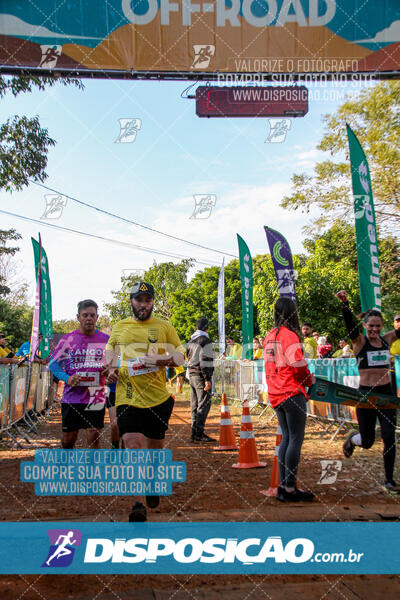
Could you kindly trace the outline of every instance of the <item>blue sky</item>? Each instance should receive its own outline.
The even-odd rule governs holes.
[[[58,142],[50,151],[46,185],[83,201],[157,229],[237,256],[236,232],[246,240],[253,255],[268,252],[263,226],[268,225],[283,232],[295,253],[301,251],[302,228],[311,217],[279,208],[282,197],[290,191],[292,173],[311,172],[316,161],[325,156],[315,149],[323,134],[322,115],[331,112],[343,102],[346,91],[358,92],[359,87],[312,87],[309,113],[305,118],[291,119],[291,127],[283,143],[266,143],[270,128],[268,119],[201,119],[195,116],[195,100],[182,99],[181,94],[188,84],[184,82],[84,81],[84,92],[72,87],[57,86],[46,91],[6,98],[2,102],[1,121],[14,114],[39,115],[41,123]],[[1,229],[13,227],[23,235],[18,256],[21,277],[29,282],[33,293],[33,254],[30,239],[40,231],[49,260],[52,285],[54,318],[73,318],[77,301],[91,296],[101,304],[111,300],[110,290],[119,288],[121,275],[131,269],[147,269],[154,261],[172,260],[140,251],[66,233],[1,215]],[[220,265],[222,255],[171,240],[106,216],[68,200],[60,218],[47,222]],[[31,184],[26,190],[12,193],[0,192],[1,209],[40,220],[44,213],[47,191]],[[194,208],[193,194],[215,194],[216,204],[208,219],[190,219]],[[120,131],[119,118],[140,118],[141,126],[133,143],[115,143]]]

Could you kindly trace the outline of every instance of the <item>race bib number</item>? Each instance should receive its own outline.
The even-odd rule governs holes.
[[[368,366],[372,367],[377,366],[379,367],[383,365],[390,365],[390,354],[388,350],[384,350],[382,351],[368,351],[367,354]]]
[[[98,372],[80,372],[76,373],[81,377],[81,380],[79,384],[80,386],[91,387],[98,387],[100,384],[100,373]]]
[[[139,375],[155,372],[159,370],[157,365],[148,367],[144,365],[140,357],[132,359],[128,359],[127,361],[128,375],[132,377]]]

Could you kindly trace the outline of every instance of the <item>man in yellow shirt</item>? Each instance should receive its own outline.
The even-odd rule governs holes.
[[[311,359],[317,359],[317,342],[315,338],[312,334],[313,331],[312,326],[308,321],[302,324],[301,330],[303,337],[303,349],[305,357]]]
[[[392,344],[390,348],[390,352],[392,356],[400,355],[400,340],[398,336],[397,338]],[[400,314],[396,314],[394,318],[394,323],[393,321],[394,329],[396,332],[400,330]]]
[[[396,381],[395,368],[395,357],[400,355],[400,313],[395,315],[393,324],[395,332],[397,337],[390,347],[390,352],[392,359],[392,368],[391,366],[392,377],[393,389],[397,391],[397,394],[400,398],[400,387]]]
[[[0,333],[0,364],[7,364],[18,363],[19,361],[15,356],[15,354],[7,348],[5,344],[6,344],[5,334],[1,332]]]
[[[258,338],[256,337],[254,338],[253,339],[253,360],[259,360],[263,358],[263,350]]]
[[[126,449],[162,449],[165,435],[175,400],[166,389],[165,367],[173,367],[182,365],[184,361],[184,349],[173,326],[167,322],[152,316],[154,301],[154,289],[151,284],[140,281],[133,285],[130,296],[133,316],[123,320],[114,325],[106,347],[107,383],[117,382],[115,403],[119,433]],[[130,521],[147,521],[147,510],[139,498],[133,506],[129,517]],[[147,507],[154,508],[159,505],[159,496],[146,496]],[[120,358],[120,369],[116,368],[118,354]]]

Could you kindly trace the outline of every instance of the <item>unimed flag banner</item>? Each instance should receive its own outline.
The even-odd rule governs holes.
[[[362,312],[371,308],[381,308],[380,280],[378,246],[375,221],[375,215],[370,175],[368,163],[364,152],[358,139],[351,128],[347,124],[347,134],[349,143],[355,220],[359,281]]]
[[[243,349],[242,358],[252,360],[253,358],[253,348],[252,344],[253,336],[253,274],[251,254],[247,245],[241,236],[237,235],[238,241],[240,266],[241,286],[242,308],[242,339]]]
[[[39,244],[35,239],[31,238],[33,247],[37,287],[34,320],[34,325],[32,333],[31,357],[32,361],[34,357],[34,336],[36,332],[41,333],[43,337],[39,347],[41,358],[46,358],[50,353],[50,342],[53,336],[52,323],[52,310],[51,291],[48,260],[46,253],[41,244],[40,235],[39,238]],[[35,319],[37,319],[37,327]],[[39,302],[38,308],[36,305]],[[38,316],[35,315],[38,311]]]
[[[223,259],[220,272],[218,286],[218,325],[219,347],[219,352],[222,356],[225,352],[225,304],[224,281],[224,259]]]
[[[291,298],[296,303],[295,282],[295,273],[293,267],[293,262],[291,250],[287,241],[283,235],[274,229],[273,229],[266,226],[264,227],[277,280],[279,295],[282,296]]]

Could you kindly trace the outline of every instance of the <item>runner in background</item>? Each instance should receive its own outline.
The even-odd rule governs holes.
[[[313,337],[312,332],[312,325],[308,322],[304,322],[301,328],[301,332],[303,336],[303,344],[304,354],[306,358],[313,359],[317,359],[317,340]]]
[[[0,364],[16,364],[20,362],[14,353],[10,349],[6,347],[6,338],[5,334],[1,332],[0,335]]]
[[[253,360],[257,360],[262,359],[263,355],[263,350],[259,340],[256,336],[254,339],[253,337]]]
[[[105,367],[104,356],[108,335],[96,329],[96,323],[98,319],[98,305],[92,300],[88,299],[78,303],[78,311],[77,318],[80,328],[62,337],[59,342],[49,363],[49,368],[53,375],[65,383],[64,389],[61,401],[62,417],[62,446],[65,450],[74,448],[80,429],[86,429],[87,444],[88,448],[99,448],[100,431],[104,426],[105,400],[105,378],[103,372]]]
[[[306,411],[307,393],[306,388],[314,383],[315,378],[309,371],[300,339],[300,327],[295,303],[290,298],[281,297],[275,302],[274,313],[274,320],[275,326],[268,334],[264,341],[264,359],[269,402],[276,412],[282,432],[282,440],[280,444],[278,458],[281,484],[278,488],[277,499],[283,502],[312,501],[314,494],[308,491],[303,491],[297,488],[296,481],[307,416]]]
[[[342,290],[335,295],[342,303],[342,312],[346,327],[357,359],[360,378],[359,390],[367,394],[374,391],[389,395],[393,395],[390,372],[390,356],[389,347],[395,340],[400,338],[400,330],[393,330],[382,336],[380,334],[383,327],[383,319],[380,311],[376,309],[370,309],[361,315],[366,335],[362,334],[358,324],[349,306],[346,292]],[[396,451],[396,437],[395,433],[397,413],[396,409],[356,408],[359,432],[353,430],[343,444],[343,452],[346,457],[350,457],[357,445],[367,449],[373,446],[375,439],[375,430],[377,418],[381,427],[381,434],[384,446],[383,457],[385,476],[384,488],[391,493],[400,493],[400,488],[393,479]]]
[[[117,382],[116,391],[116,410],[119,433],[126,449],[162,449],[169,420],[173,409],[174,399],[166,389],[165,367],[181,366],[184,361],[184,349],[174,328],[167,322],[152,316],[154,304],[154,289],[151,284],[140,281],[133,285],[130,296],[133,316],[123,320],[114,325],[106,350],[107,372],[107,385]],[[147,521],[147,511],[142,501],[143,497],[136,497],[129,516],[129,522]],[[155,495],[149,495],[144,499],[149,508],[156,508],[161,500]],[[121,367],[116,368],[118,354],[121,356]]]
[[[400,340],[397,336],[395,340],[390,346],[391,362],[391,368],[392,382],[393,390],[397,390],[397,396],[400,397],[400,389],[397,385],[395,373],[395,360],[394,360],[396,356],[400,356]],[[400,314],[396,314],[393,323],[395,331],[400,330]]]
[[[178,366],[180,367],[175,367],[176,385],[176,394],[184,392],[183,391],[183,379],[185,370],[183,366]]]
[[[334,358],[338,358],[342,356],[344,347],[347,345],[346,340],[344,339],[340,339],[339,343],[339,347],[338,350],[335,351],[332,356]]]

